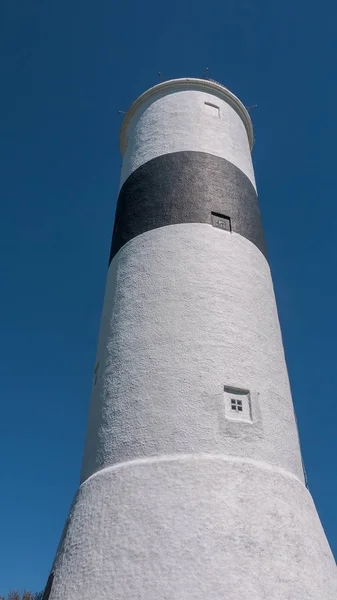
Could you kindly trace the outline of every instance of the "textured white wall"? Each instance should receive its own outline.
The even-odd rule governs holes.
[[[98,346],[99,378],[92,396],[82,474],[82,481],[99,468],[138,457],[186,452],[210,452],[252,457],[286,468],[302,478],[302,469],[297,434],[272,282],[268,263],[257,247],[242,236],[224,231],[206,224],[181,224],[156,229],[136,237],[121,248],[110,264]],[[226,419],[223,391],[225,385],[249,389],[252,395],[253,423],[234,423]]]
[[[80,486],[54,563],[55,578],[50,600],[263,600],[337,600],[337,583],[335,563],[308,490],[304,486],[299,445],[271,277],[267,260],[255,245],[242,236],[199,223],[160,227],[132,239],[119,250],[109,267],[97,356],[97,382],[93,386]],[[162,154],[186,150],[211,153],[234,163],[254,182],[247,132],[239,111],[212,92],[206,93],[204,86],[173,93],[174,87],[141,99],[127,120],[122,182],[140,165]],[[228,417],[230,394],[224,394],[224,386],[250,390],[251,412],[246,408],[244,423]],[[204,105],[204,101],[219,105],[220,115]]]
[[[154,94],[144,101],[130,119],[126,131],[126,147],[123,158],[123,163],[121,175],[121,186],[133,171],[146,162],[163,154],[181,151],[196,151],[209,153],[226,159],[241,169],[249,178],[255,187],[255,182],[250,150],[246,129],[236,110],[221,98],[213,94],[202,91],[185,89],[162,96],[160,92]],[[219,106],[220,112],[220,118],[216,113],[212,114],[205,108],[205,101]]]
[[[99,472],[82,485],[70,516],[67,532],[55,562],[55,577],[51,600],[320,600],[337,600],[336,567],[309,493],[295,477],[277,468],[249,460],[209,455],[181,456],[124,463]]]

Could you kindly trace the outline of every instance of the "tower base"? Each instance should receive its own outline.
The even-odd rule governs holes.
[[[53,568],[55,574],[51,596],[52,600],[312,600],[337,600],[336,566],[309,492],[294,475],[263,463],[226,456],[205,454],[155,457],[127,462],[99,471],[82,484],[74,501]]]

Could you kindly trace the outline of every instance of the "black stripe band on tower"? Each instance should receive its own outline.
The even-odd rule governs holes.
[[[136,169],[127,179],[121,189],[117,204],[114,229],[109,263],[122,246],[136,236],[152,229],[175,224],[190,223],[211,223],[212,212],[229,218],[231,230],[245,237],[255,244],[266,257],[267,255],[257,195],[252,183],[240,169],[225,159],[207,153],[184,151],[159,156]]]

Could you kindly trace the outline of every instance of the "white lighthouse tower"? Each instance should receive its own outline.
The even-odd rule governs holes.
[[[94,376],[80,487],[72,505],[44,596],[53,600],[337,600],[337,579],[335,563],[304,478],[299,442],[271,276],[262,227],[251,158],[253,135],[251,120],[242,103],[222,85],[212,81],[186,78],[160,83],[139,97],[126,114],[121,131],[122,171]]]

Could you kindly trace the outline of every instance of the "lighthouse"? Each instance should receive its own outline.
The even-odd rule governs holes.
[[[297,429],[252,164],[253,130],[249,114],[239,99],[223,86],[211,80],[185,78],[161,82],[141,95],[127,112],[122,125],[120,143],[123,160],[93,381],[80,485],[66,523],[43,597],[52,600],[337,600],[337,568],[305,480]]]

